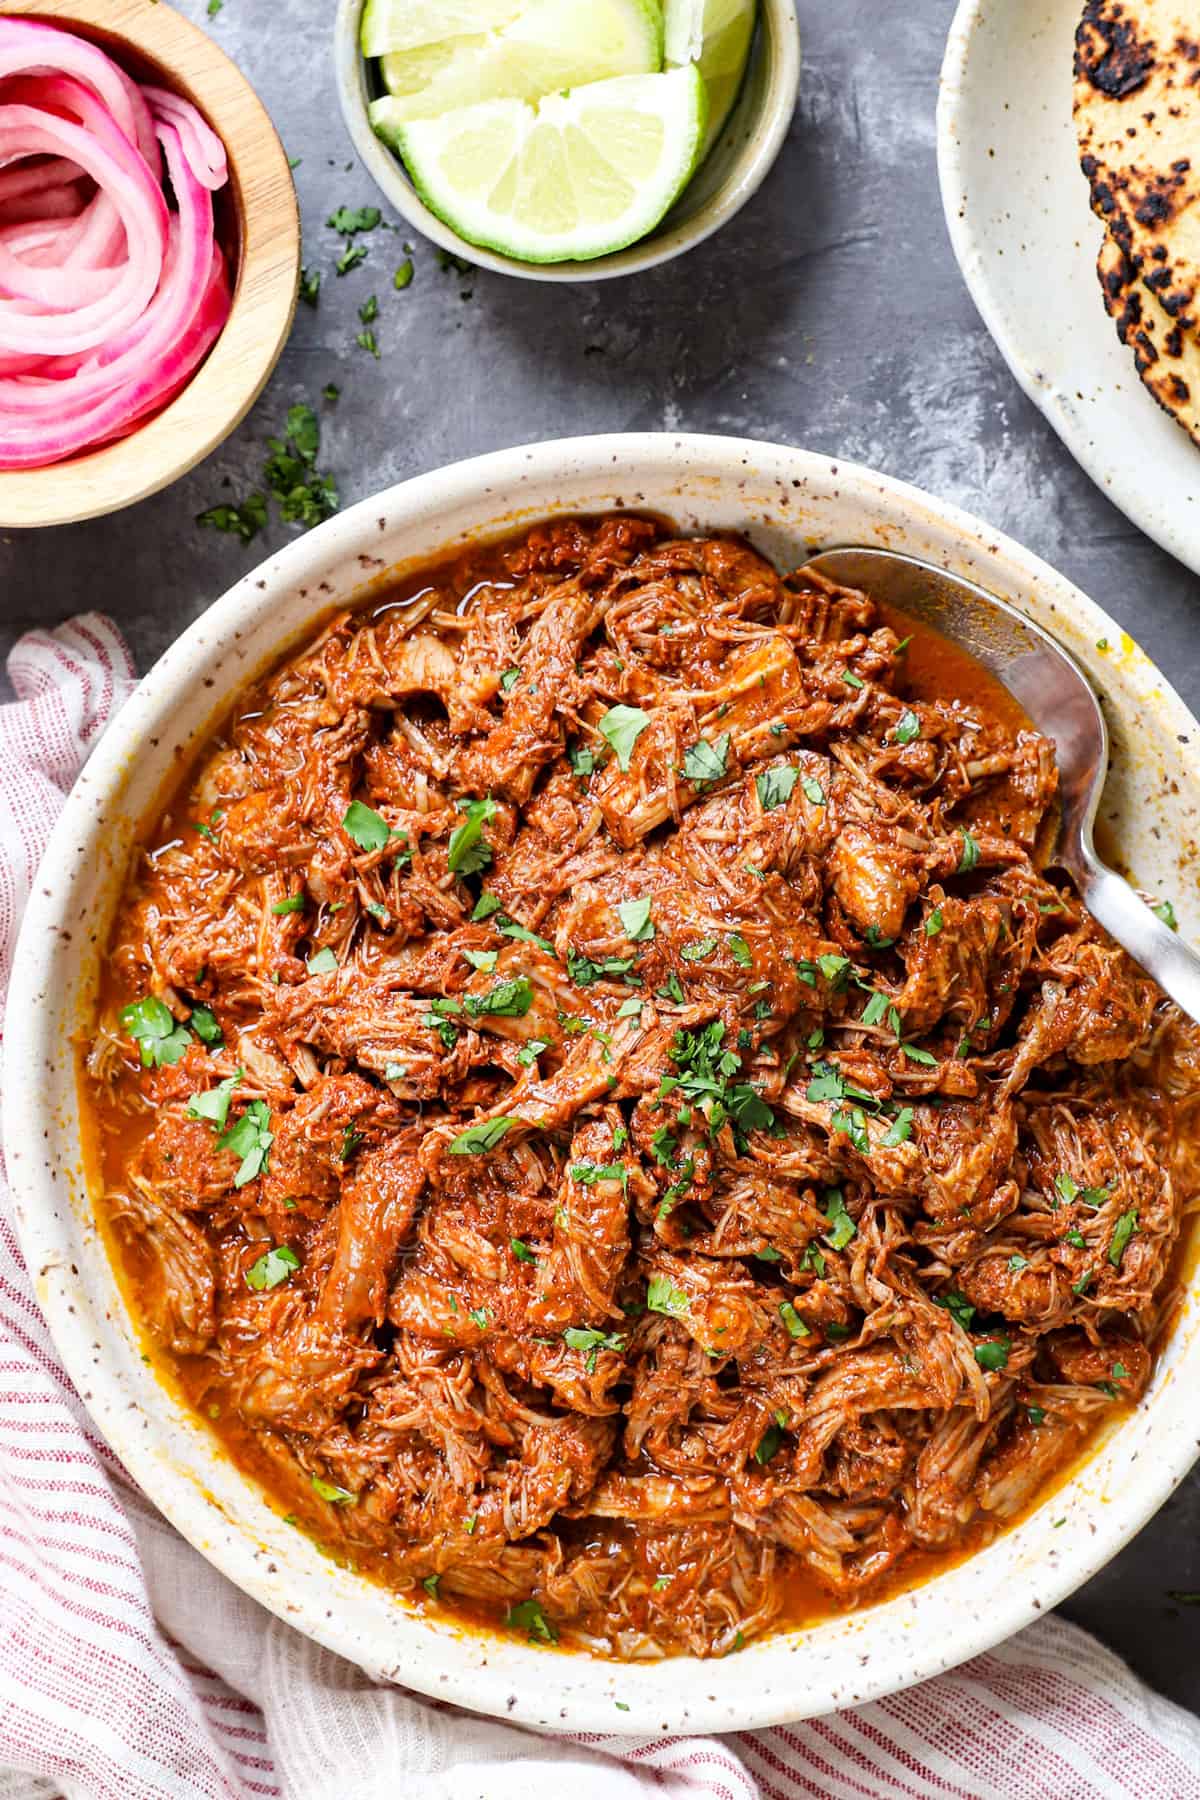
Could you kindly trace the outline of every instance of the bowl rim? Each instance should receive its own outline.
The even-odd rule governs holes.
[[[334,32],[334,53],[338,95],[345,124],[358,156],[384,196],[416,230],[444,250],[479,267],[523,279],[544,282],[589,282],[634,274],[658,266],[703,242],[734,216],[756,192],[777,159],[793,118],[799,89],[801,58],[799,25],[793,0],[759,0],[758,30],[766,34],[766,53],[772,57],[772,105],[759,116],[754,130],[734,162],[731,174],[695,216],[665,230],[658,229],[623,249],[590,260],[537,264],[506,256],[462,238],[425,204],[411,183],[398,157],[376,136],[368,117],[364,59],[359,48],[361,15],[367,0],[339,0]]]
[[[955,1666],[1020,1629],[1098,1570],[1165,1500],[1196,1459],[1198,1449],[1183,1366],[1200,1367],[1200,1286],[1192,1282],[1149,1396],[1058,1490],[1060,1504],[1079,1509],[1074,1531],[1054,1537],[1045,1502],[968,1561],[901,1595],[842,1618],[752,1644],[720,1672],[690,1657],[634,1666],[581,1656],[561,1657],[488,1634],[466,1633],[423,1615],[331,1564],[268,1509],[249,1477],[228,1476],[201,1422],[182,1412],[138,1356],[93,1226],[80,1227],[63,1195],[80,1163],[75,1113],[56,1111],[50,1090],[55,1057],[62,1061],[64,1028],[50,1016],[86,949],[69,876],[83,881],[116,814],[131,765],[171,764],[171,722],[183,697],[226,658],[236,666],[223,701],[297,634],[279,624],[283,604],[321,595],[321,579],[353,564],[359,589],[370,590],[384,530],[424,535],[469,506],[481,533],[512,517],[512,498],[529,488],[525,520],[588,507],[565,496],[572,480],[611,495],[608,506],[638,505],[638,482],[675,481],[681,505],[716,511],[750,477],[792,499],[808,486],[828,506],[844,498],[878,513],[869,528],[884,540],[936,537],[944,560],[993,585],[1003,571],[1010,598],[1030,592],[1095,674],[1104,664],[1100,643],[1117,645],[1128,708],[1148,711],[1163,746],[1200,729],[1155,667],[1096,605],[1038,558],[969,515],[907,484],[819,453],[737,439],[676,434],[618,434],[516,447],[431,471],[365,500],[266,559],[202,614],[161,657],[99,743],[55,825],[20,933],[9,1000],[4,1117],[19,1240],[56,1345],[81,1396],[115,1451],[168,1519],[234,1582],[288,1622],[375,1675],[469,1708],[550,1730],[649,1732],[748,1729],[864,1703]],[[170,1432],[192,1433],[208,1447],[203,1489],[178,1468]],[[188,731],[189,749],[212,727],[211,701],[207,719]],[[123,1361],[101,1353],[106,1331]],[[232,1515],[232,1502],[244,1502],[252,1524]],[[459,539],[449,530],[432,542],[450,548]],[[54,1163],[43,1136],[65,1146]]]
[[[262,392],[283,350],[294,318],[300,269],[300,226],[298,204],[287,156],[269,115],[248,80],[222,48],[164,0],[149,6],[142,0],[9,0],[4,12],[79,31],[120,58],[122,50],[157,66],[171,87],[194,102],[225,144],[239,235],[238,267],[229,318],[205,360],[176,398],[126,438],[39,469],[0,471],[0,528],[31,528],[72,523],[120,510],[164,488],[197,465],[238,426]]]

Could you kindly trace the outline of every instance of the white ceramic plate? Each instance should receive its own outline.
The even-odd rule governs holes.
[[[1079,168],[1072,105],[1074,35],[1084,0],[960,0],[945,51],[938,108],[938,165],[943,203],[954,251],[973,300],[1014,375],[1094,481],[1136,525],[1194,570],[1200,573],[1200,448],[1161,410],[1144,387],[1105,310],[1095,267],[1103,230],[1091,210],[1087,183]]]
[[[1047,1505],[971,1560],[911,1593],[705,1664],[685,1658],[637,1667],[547,1651],[418,1615],[385,1591],[325,1560],[222,1455],[205,1426],[172,1398],[145,1363],[94,1224],[81,1168],[71,1034],[83,1025],[130,845],[164,778],[202,741],[233,695],[330,608],[478,533],[510,531],[551,512],[643,508],[671,515],[683,530],[742,529],[783,566],[799,563],[812,548],[857,542],[902,548],[965,574],[1022,604],[1086,663],[1105,697],[1115,756],[1103,812],[1123,853],[1144,881],[1177,898],[1194,895],[1200,792],[1180,766],[1200,730],[1161,676],[1111,620],[1045,564],[968,516],[883,476],[793,449],[719,438],[629,435],[563,441],[505,451],[420,477],[355,506],[273,556],[212,606],[162,657],[101,741],[61,815],[33,892],[16,959],[7,1021],[5,1127],[21,1242],[60,1354],[98,1424],[139,1483],[182,1533],[240,1586],[303,1631],[376,1675],[481,1711],[551,1729],[647,1732],[746,1728],[845,1707],[935,1674],[1007,1637],[1099,1569],[1163,1501],[1197,1456],[1194,1396],[1200,1384],[1200,1298],[1190,1296],[1146,1398]]]

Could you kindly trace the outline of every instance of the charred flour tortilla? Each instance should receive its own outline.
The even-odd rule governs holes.
[[[1200,443],[1200,341],[1194,331],[1187,331],[1166,311],[1153,292],[1139,280],[1129,257],[1110,233],[1105,236],[1096,265],[1105,304],[1122,342],[1132,350],[1140,378],[1157,401]]]
[[[1200,403],[1200,355],[1196,324],[1200,300],[1200,0],[1088,0],[1076,35],[1074,111],[1083,170],[1089,181],[1093,209],[1106,225],[1107,237],[1098,262],[1105,303],[1124,341],[1133,347],[1142,378],[1163,406],[1196,436],[1192,394]]]

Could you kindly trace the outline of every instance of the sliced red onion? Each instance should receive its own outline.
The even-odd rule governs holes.
[[[232,306],[228,268],[214,232],[213,195],[228,179],[224,146],[189,102],[163,89],[137,87],[102,51],[65,31],[27,21],[0,19],[0,468],[37,468],[122,436],[159,410],[187,384],[219,336]],[[169,211],[161,183],[164,157],[175,208]]]

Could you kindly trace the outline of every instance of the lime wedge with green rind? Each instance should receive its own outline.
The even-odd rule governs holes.
[[[369,57],[382,56],[394,51],[400,52],[458,37],[486,33],[501,29],[513,21],[521,11],[521,0],[367,0],[360,29],[360,41],[363,55]]]
[[[621,249],[653,231],[687,184],[700,156],[707,123],[707,92],[698,68],[690,66],[665,72],[620,77],[545,96],[537,106],[513,99],[493,100],[437,118],[413,120],[382,130],[396,143],[422,200],[465,240],[524,261],[538,263],[592,259]]]
[[[746,67],[757,14],[757,0],[664,0],[665,57],[668,67],[697,62],[709,91],[709,123],[703,156],[719,135],[739,94]]]
[[[384,83],[396,103],[384,115],[392,128],[409,119],[437,117],[451,110],[502,97],[534,102],[547,94],[619,76],[654,72],[662,67],[662,19],[656,0],[532,0],[500,31],[453,36],[383,56],[380,67]]]

